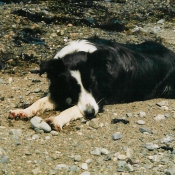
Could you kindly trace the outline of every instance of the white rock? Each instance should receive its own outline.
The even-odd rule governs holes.
[[[86,163],[82,163],[81,165],[80,163],[80,168],[84,169],[82,170],[87,170],[88,168],[88,164]]]
[[[142,111],[140,111],[139,114],[140,117],[146,117],[146,112]]]
[[[120,154],[119,156],[118,154],[118,159],[120,160],[124,160],[128,157],[125,155]]]
[[[158,115],[154,117],[154,120],[158,121],[166,119],[164,118],[166,117],[162,114],[158,114]]]
[[[142,120],[138,120],[137,123],[139,125],[144,125],[145,123],[146,122]]]
[[[109,151],[107,149],[101,148],[101,154],[107,155],[108,153],[109,155]]]

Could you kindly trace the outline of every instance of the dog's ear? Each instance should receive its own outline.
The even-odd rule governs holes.
[[[62,60],[63,59],[52,59],[50,60],[41,62],[40,67],[40,75],[41,75],[46,72],[48,76],[50,75],[57,74],[64,71],[66,68]]]

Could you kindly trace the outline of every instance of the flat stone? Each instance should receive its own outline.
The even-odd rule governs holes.
[[[88,164],[86,163],[82,163],[81,165],[80,163],[80,168],[84,169],[82,170],[87,170],[88,168]]]
[[[51,127],[41,118],[37,116],[36,116],[34,117],[30,120],[30,121],[32,128],[36,129],[36,128],[44,131],[45,132],[50,132],[51,131]]]
[[[138,120],[137,123],[139,125],[144,125],[145,123],[146,122],[142,120]]]
[[[168,106],[168,101],[161,101],[155,104],[160,107],[164,106]]]
[[[99,148],[95,148],[94,150],[89,153],[93,155],[99,155],[97,156],[101,155],[101,149]]]
[[[145,127],[141,127],[140,129],[139,127],[139,131],[142,133],[146,133],[144,132],[151,134],[153,134],[153,132],[147,128]]]
[[[80,155],[75,155],[74,157],[74,161],[79,162],[83,159],[82,158]]]
[[[93,119],[89,121],[89,126],[95,129],[98,129],[99,126],[98,121],[97,119]]]
[[[158,121],[166,119],[164,118],[166,117],[162,114],[159,114],[155,116],[154,119],[154,120]]]
[[[119,132],[117,132],[113,134],[112,137],[113,140],[117,140],[122,138],[123,137],[121,133]]]
[[[146,112],[142,111],[140,111],[138,115],[140,116],[138,117],[146,117]]]
[[[152,143],[146,143],[145,145],[145,149],[146,148],[151,151],[158,148],[160,147],[156,144]]]

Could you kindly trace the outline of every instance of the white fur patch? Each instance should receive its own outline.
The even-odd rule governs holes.
[[[96,50],[98,49],[91,43],[86,40],[75,40],[77,41],[72,41],[68,43],[68,45],[63,48],[56,54],[54,58],[56,59],[61,58],[63,58],[65,55],[70,54],[74,52],[82,51],[91,53],[95,51]]]
[[[89,105],[93,107],[95,111],[95,116],[98,112],[99,108],[94,98],[91,93],[88,92],[84,89],[81,79],[80,71],[70,71],[71,75],[76,79],[81,88],[81,90],[78,103],[77,105],[82,114],[84,114],[84,111],[86,111],[86,107]]]

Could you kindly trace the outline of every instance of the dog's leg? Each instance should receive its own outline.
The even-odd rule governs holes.
[[[75,120],[79,118],[82,118],[83,116],[78,107],[77,106],[73,106],[73,107],[67,109],[61,112],[58,116],[54,117],[52,117],[45,119],[46,122],[54,127],[55,130],[62,130],[62,127],[67,124],[69,124],[70,121]]]
[[[43,112],[47,110],[51,110],[55,108],[55,106],[51,101],[49,97],[50,96],[46,96],[46,97],[40,99],[33,103],[32,105],[25,109],[22,109],[10,110],[9,117],[11,119],[19,117],[22,119],[27,118],[29,118],[37,114],[37,112]]]

